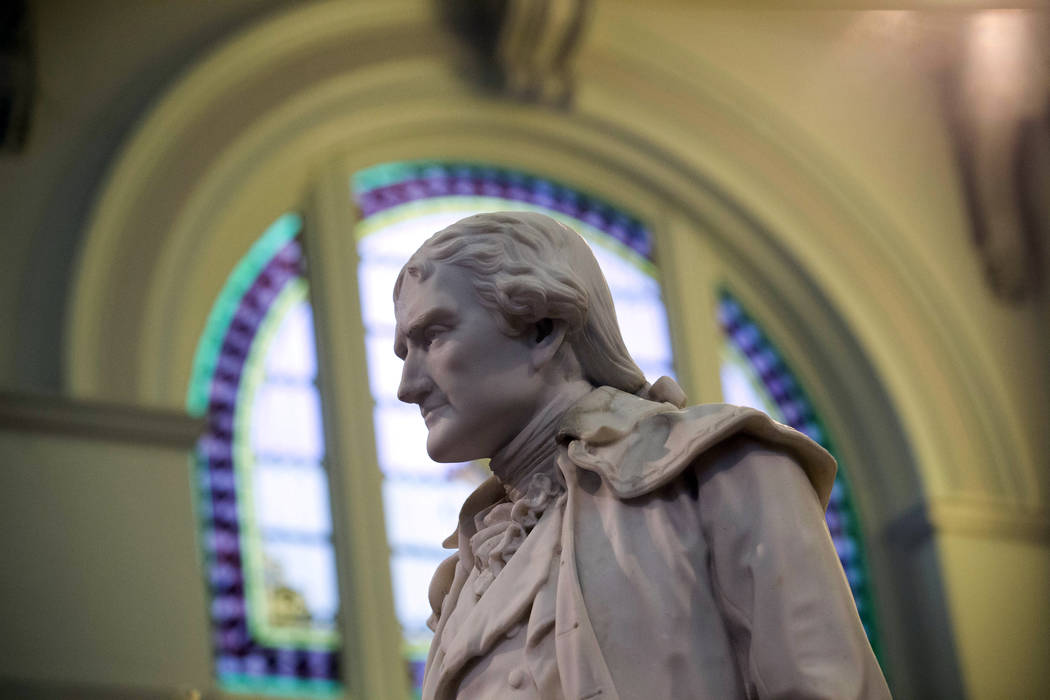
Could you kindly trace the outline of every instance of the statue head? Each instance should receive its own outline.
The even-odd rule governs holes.
[[[611,293],[590,247],[575,231],[540,213],[501,212],[468,217],[431,236],[412,256],[398,275],[394,290],[396,320],[395,353],[405,361],[398,396],[403,401],[419,404],[428,428],[427,450],[436,461],[458,461],[491,456],[520,432],[539,411],[596,386],[609,386],[647,398],[683,406],[687,397],[671,377],[663,377],[651,386],[630,356],[620,334]]]
[[[634,394],[646,385],[645,377],[628,353],[621,335],[607,282],[588,244],[572,229],[543,214],[528,212],[499,212],[469,216],[434,234],[412,256],[400,272],[393,292],[396,303],[406,276],[426,280],[438,264],[453,265],[468,277],[480,303],[492,313],[497,324],[508,337],[531,333],[539,322],[565,325],[566,349],[576,357],[583,378],[595,386],[608,385]]]

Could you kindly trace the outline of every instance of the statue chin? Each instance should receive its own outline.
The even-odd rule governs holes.
[[[435,426],[429,430],[426,446],[428,456],[434,461],[440,463],[454,463],[470,461],[479,457],[478,450],[470,441],[464,438],[457,439],[453,436],[443,435],[439,427]]]

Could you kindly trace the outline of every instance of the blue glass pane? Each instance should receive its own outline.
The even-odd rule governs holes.
[[[366,349],[369,372],[370,388],[373,396],[378,401],[390,402],[397,401],[396,395],[400,379],[402,362],[393,352],[391,333],[371,333],[366,336]]]
[[[726,403],[758,409],[777,419],[782,420],[777,407],[767,399],[766,392],[757,386],[753,378],[753,369],[746,364],[746,360],[737,352],[724,352],[720,371],[721,383],[723,398]]]
[[[331,520],[329,510],[329,497],[326,474],[319,464],[287,465],[260,462],[255,465],[253,484],[255,503],[256,523],[265,535],[273,532],[315,536],[315,537],[331,535]]]
[[[423,636],[428,639],[431,635],[425,623],[431,614],[428,595],[429,582],[436,568],[447,556],[422,557],[395,553],[392,557],[391,564],[395,603],[403,630],[408,635],[415,637]]]
[[[319,396],[313,384],[297,384],[278,382],[268,382],[258,388],[253,407],[251,423],[251,441],[253,452],[278,455],[288,458],[316,462],[320,461],[323,454],[323,432]]]
[[[659,296],[632,297],[625,300],[617,299],[614,291],[618,321],[625,343],[631,355],[639,364],[648,363],[667,363],[671,355],[669,334],[666,313]],[[648,377],[652,380],[658,377]]]
[[[453,532],[458,522],[459,507],[477,484],[465,479],[445,480],[432,480],[411,477],[388,479],[384,485],[385,513],[397,514],[397,517],[388,517],[387,527],[388,539],[395,550],[410,549],[417,553],[426,552],[444,558],[448,553],[435,544],[435,535],[441,540]]]
[[[427,457],[426,448],[427,431],[418,407],[395,403],[391,404],[388,396],[386,401],[375,410],[374,415],[378,456],[381,468],[387,475],[421,476],[433,479],[445,478],[452,465],[435,463]],[[387,518],[397,517],[397,514],[387,513]]]
[[[265,371],[268,376],[303,382],[312,382],[317,373],[312,311],[308,302],[304,300],[288,310],[270,344],[265,360]]]
[[[361,266],[359,273],[360,277],[359,284],[363,319],[366,329],[386,327],[393,324],[392,313],[393,309],[392,292],[396,278],[408,253],[401,253],[396,264],[385,264],[378,261],[374,262],[369,258],[371,264]]]

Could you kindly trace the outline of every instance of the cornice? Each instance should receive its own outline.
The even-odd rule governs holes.
[[[104,402],[78,400],[56,395],[0,392],[0,431],[43,434],[186,449],[191,449],[204,430],[204,421],[175,411]]]
[[[1022,541],[1044,546],[1050,542],[1050,511],[1044,508],[1030,508],[1013,502],[960,498],[945,498],[917,504],[899,514],[888,523],[884,531],[888,540],[899,546],[910,548],[930,539],[933,535],[944,536],[955,536]]]

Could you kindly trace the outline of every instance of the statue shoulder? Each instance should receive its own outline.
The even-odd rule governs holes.
[[[726,404],[705,404],[679,409],[668,403],[656,403],[607,387],[601,387],[590,394],[569,411],[559,432],[559,441],[565,445],[569,458],[578,467],[596,472],[618,497],[625,499],[646,494],[675,479],[707,450],[733,436],[746,435],[792,455],[806,473],[823,506],[827,505],[836,468],[835,460],[827,451],[803,434],[774,420],[757,409]]]

